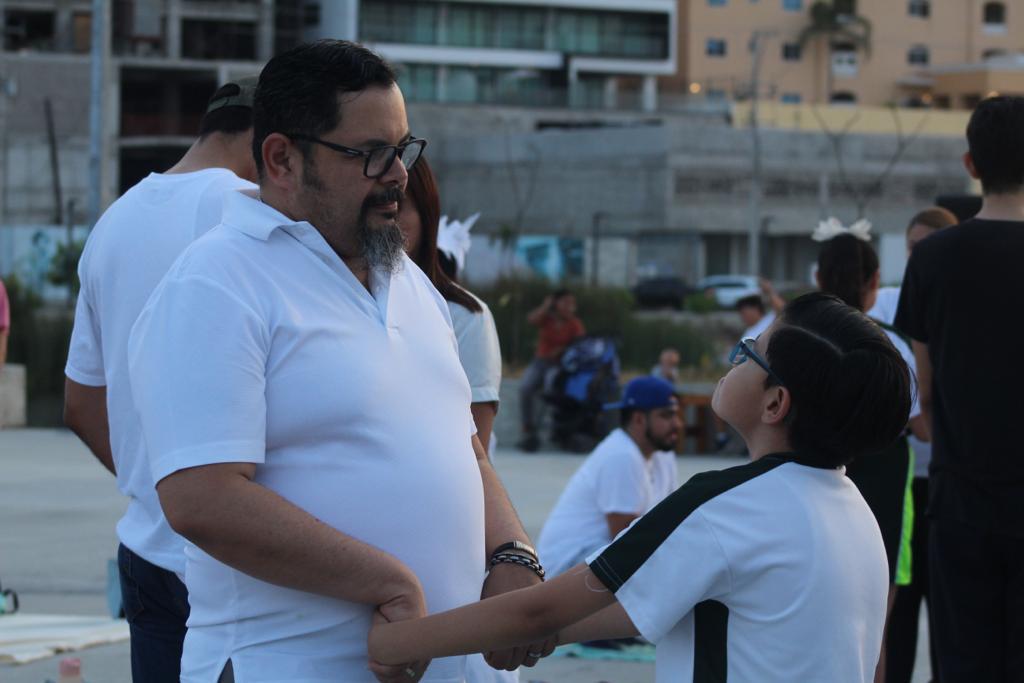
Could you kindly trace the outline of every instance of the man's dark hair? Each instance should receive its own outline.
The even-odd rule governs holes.
[[[620,412],[620,427],[625,430],[629,425],[631,421],[632,417],[638,410],[635,408],[621,408],[619,412]]]
[[[552,294],[552,302],[556,302],[561,299],[567,296],[573,295],[573,293],[570,289],[564,288],[560,288],[555,290]]]
[[[870,280],[879,269],[879,258],[870,243],[849,235],[839,235],[823,243],[818,258],[818,276],[822,290],[836,296],[848,305],[859,310],[863,309],[864,299]]]
[[[230,105],[220,107],[205,113],[200,121],[199,136],[202,139],[213,133],[217,133],[229,135],[242,133],[248,131],[253,125],[252,108],[248,106]],[[226,83],[216,90],[208,101],[208,106],[219,100],[238,96],[242,90],[237,83]]]
[[[735,307],[737,311],[750,307],[752,308],[756,308],[762,313],[766,312],[766,308],[762,297],[759,295],[751,295],[740,298],[736,303]]]
[[[272,58],[261,72],[256,91],[253,113],[253,151],[258,173],[263,174],[262,144],[270,133],[298,134],[319,137],[339,126],[338,96],[343,93],[362,91],[372,86],[391,87],[396,81],[394,71],[381,57],[361,45],[346,41],[325,39],[297,46]],[[307,154],[310,143],[296,140],[296,144]]]
[[[904,429],[909,419],[912,387],[910,372],[904,360],[880,327],[860,312],[834,296],[818,292],[799,297],[787,305],[780,317],[780,322],[770,338],[765,355],[767,362],[789,391],[792,404],[786,420],[790,445],[807,460],[824,467],[836,467],[847,464],[857,457],[881,451],[892,443]],[[776,384],[770,375],[766,380],[766,389]]]
[[[974,109],[967,127],[967,137],[970,155],[981,182],[984,195],[1018,192],[1024,187],[1024,97],[1014,96],[1000,96],[985,99]]]

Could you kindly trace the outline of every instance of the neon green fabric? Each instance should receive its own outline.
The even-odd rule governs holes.
[[[915,455],[913,449],[908,445],[909,454],[908,463],[909,463],[904,500],[904,508],[899,556],[897,562],[895,585],[900,586],[910,585],[912,578],[912,555],[911,544],[914,525],[914,505],[912,489]]]

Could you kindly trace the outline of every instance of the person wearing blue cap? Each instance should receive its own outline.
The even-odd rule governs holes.
[[[620,427],[607,436],[587,458],[570,480],[544,526],[539,540],[538,549],[549,575],[553,576],[581,562],[594,551],[604,546],[635,519],[652,508],[677,487],[677,470],[673,450],[682,428],[679,406],[674,387],[664,379],[645,375],[628,382],[620,402],[606,405],[606,410],[620,410]]]

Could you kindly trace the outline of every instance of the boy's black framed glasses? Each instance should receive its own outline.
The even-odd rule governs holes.
[[[736,366],[741,365],[749,358],[767,372],[770,377],[780,386],[785,386],[782,380],[774,372],[763,358],[754,351],[754,347],[756,340],[752,338],[746,338],[739,341],[731,352],[729,359],[731,365]]]
[[[363,173],[367,178],[376,179],[381,177],[389,171],[396,158],[400,159],[407,170],[411,170],[421,156],[423,151],[427,144],[427,139],[412,138],[398,145],[389,145],[377,147],[364,151],[327,141],[313,136],[284,133],[289,138],[315,143],[351,157],[361,157],[365,158]]]

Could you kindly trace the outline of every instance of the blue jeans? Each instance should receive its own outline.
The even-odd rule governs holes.
[[[136,683],[179,683],[182,651],[189,609],[186,587],[174,573],[148,562],[121,544],[117,552],[124,611],[130,627],[132,679]]]

